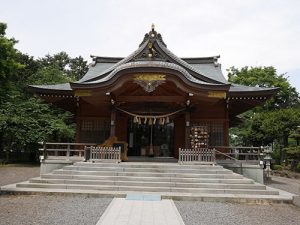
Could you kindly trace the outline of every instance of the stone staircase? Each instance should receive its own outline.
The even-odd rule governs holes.
[[[293,195],[289,193],[260,184],[224,168],[218,165],[182,165],[177,163],[139,162],[105,163],[77,162],[72,165],[66,166],[50,173],[41,175],[41,177],[33,178],[28,181],[1,187],[1,193],[40,194],[47,194],[82,195],[98,197],[124,197],[130,193],[154,194],[159,195],[163,198],[170,198],[176,200],[193,200],[206,201],[229,202],[256,203],[292,203],[293,199]]]
[[[41,176],[37,178],[33,178],[26,182],[16,184],[16,189],[29,190],[52,190],[52,192],[65,190],[69,192],[78,193],[82,190],[85,193],[107,193],[112,195],[117,194],[123,194],[135,192],[143,192],[159,193],[165,198],[203,200],[203,198],[234,199],[240,198],[255,199],[255,201],[263,199],[282,199],[278,190],[268,188],[264,185],[256,183],[252,180],[235,173],[220,166],[216,165],[182,165],[175,163],[165,163],[127,162],[118,164],[114,163],[100,163],[78,162],[74,164]]]

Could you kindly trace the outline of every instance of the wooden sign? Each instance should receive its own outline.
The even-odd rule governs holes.
[[[226,97],[226,92],[222,91],[211,91],[209,92],[208,93],[208,97],[213,98],[221,98],[225,99]]]
[[[151,73],[144,73],[142,74],[138,74],[134,76],[134,80],[141,81],[162,81],[166,80],[166,75]]]
[[[88,96],[92,96],[92,91],[90,90],[75,90],[75,96],[81,97]]]

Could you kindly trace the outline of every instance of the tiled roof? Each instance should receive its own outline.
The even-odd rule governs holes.
[[[62,84],[46,85],[30,85],[28,86],[36,89],[41,89],[56,90],[68,91],[72,91],[70,84],[71,83],[62,83]]]
[[[123,64],[117,67],[109,74],[99,79],[95,79],[95,80],[88,82],[84,82],[87,84],[92,84],[105,82],[109,80],[113,77],[120,71],[126,69],[135,68],[152,67],[159,68],[163,68],[175,70],[179,72],[184,75],[185,78],[190,81],[197,84],[210,85],[219,85],[210,83],[197,79],[191,75],[182,67],[176,64],[167,62],[157,61],[138,61],[136,62],[131,62]],[[223,84],[218,84],[221,85]]]
[[[98,76],[104,72],[105,71],[112,67],[116,63],[97,63],[94,65],[90,66],[88,72],[78,81],[79,83],[84,82],[88,80],[92,79]]]
[[[220,82],[223,83],[227,84],[228,83],[223,74],[221,70],[221,66],[219,65],[216,66],[216,65],[212,63],[208,63],[206,64],[191,64],[191,66],[195,68],[198,72],[199,73],[204,75],[210,78]]]
[[[92,77],[93,78],[85,79],[85,75],[82,79],[84,79],[84,82],[86,82],[90,81],[96,78],[106,74],[110,72],[119,66],[128,62],[133,59],[133,57],[137,55],[146,47],[147,43],[145,43],[138,48],[138,49],[128,56],[117,63],[114,64],[110,67],[102,71],[98,74],[97,75]],[[75,83],[83,83],[83,82],[79,81]],[[98,64],[97,62],[96,66]]]
[[[230,92],[252,92],[267,91],[271,91],[278,90],[278,88],[274,88],[258,87],[254,87],[242,85],[236,84],[231,84],[229,91]]]

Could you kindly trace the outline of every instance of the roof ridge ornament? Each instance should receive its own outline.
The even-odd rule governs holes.
[[[155,27],[154,22],[151,26],[151,30],[147,33],[145,35],[143,40],[139,46],[139,47],[145,43],[146,42],[152,41],[150,42],[154,43],[156,41],[158,41],[162,43],[166,48],[167,46],[164,42],[160,33],[158,33],[155,29]]]

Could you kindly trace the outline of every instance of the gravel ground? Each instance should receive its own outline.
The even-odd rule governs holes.
[[[78,225],[95,225],[111,201],[113,199],[105,198],[93,198],[65,196],[23,195],[0,195],[0,225]],[[40,172],[40,167],[31,165],[10,165],[0,166],[0,186],[18,182],[25,181],[33,177],[38,177]]]
[[[292,205],[256,205],[224,203],[199,202],[185,201],[175,201],[176,206],[182,217],[186,225],[214,225],[218,224],[227,225],[253,225],[257,224],[266,225],[281,225],[285,224],[294,225],[300,225],[300,208]]]
[[[93,198],[61,196],[40,196],[36,195],[32,196],[20,195],[4,195],[0,197],[0,224],[3,225],[72,225],[95,225],[105,210],[112,199],[106,198]]]
[[[14,164],[9,164],[9,165],[0,166],[0,186],[2,186],[10,184],[28,180],[30,178],[34,177],[38,177],[40,174],[40,167],[35,165]]]
[[[57,225],[95,225],[112,199],[106,198],[92,198],[67,196],[11,195],[0,195],[0,225]],[[203,224],[208,225],[213,224],[232,225],[236,224],[251,225],[255,224],[272,225],[279,225],[283,224],[296,225],[300,225],[300,209],[292,205],[252,205],[225,203],[195,202],[188,201],[174,201],[186,225],[199,225]],[[0,166],[0,186],[27,180],[30,178],[39,176],[39,172],[40,168],[38,166],[22,165],[8,165],[4,166]],[[273,176],[271,181],[268,185],[272,187],[281,189],[296,194],[300,194],[300,180],[286,178]]]
[[[256,205],[224,203],[196,202],[177,201],[175,203],[186,225],[211,225],[215,224],[230,225],[238,224],[247,225],[259,224],[268,225],[280,225],[284,224],[295,225],[300,225],[300,208],[292,205]],[[296,194],[300,196],[300,180],[276,176],[272,176],[272,180],[266,185]]]

